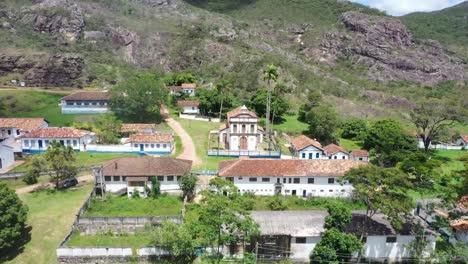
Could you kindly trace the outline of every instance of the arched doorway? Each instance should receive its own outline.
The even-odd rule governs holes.
[[[244,136],[240,138],[240,150],[246,150],[248,149],[248,145],[247,138]]]

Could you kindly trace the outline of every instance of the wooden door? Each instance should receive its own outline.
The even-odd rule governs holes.
[[[248,144],[247,139],[244,135],[244,137],[241,137],[240,140],[240,150],[247,150],[248,148]]]

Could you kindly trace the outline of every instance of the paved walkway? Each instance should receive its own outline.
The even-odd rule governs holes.
[[[169,116],[169,112],[165,106],[161,106],[161,113],[163,117],[167,123],[181,139],[184,150],[177,158],[191,160],[193,161],[193,166],[201,165],[202,163],[201,159],[197,155],[196,151],[195,146],[191,137],[178,122]]]
[[[28,193],[33,191],[37,188],[41,187],[42,188],[53,188],[55,185],[53,183],[39,184],[41,183],[37,184],[31,185],[25,187],[16,189],[16,194],[21,194]],[[83,176],[77,177],[77,179],[79,183],[92,181],[93,180],[93,176],[91,175],[87,175]]]

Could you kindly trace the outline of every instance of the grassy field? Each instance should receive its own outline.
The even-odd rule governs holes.
[[[103,153],[96,153],[80,152],[76,152],[76,162],[77,166],[82,167],[86,167],[96,165],[100,165],[109,160],[117,158],[125,157],[138,156],[135,154],[125,154]],[[27,170],[30,163],[29,159],[24,163],[12,170],[12,172],[22,172]],[[38,155],[44,155],[42,154],[35,154]]]
[[[132,199],[122,196],[116,196],[108,195],[104,201],[102,201],[95,199],[91,202],[89,210],[85,212],[85,216],[173,216],[181,214],[182,206],[182,202],[179,196],[162,195],[155,200],[153,199]]]
[[[176,151],[175,152],[172,156],[176,157],[180,155],[182,153],[184,149],[181,139],[178,135],[175,135],[174,138]]]
[[[5,108],[2,114],[6,117],[44,117],[50,122],[49,126],[71,126],[73,122],[77,121],[81,122],[88,121],[92,121],[100,115],[75,115],[71,114],[63,115],[58,104],[60,99],[61,98],[70,92],[45,92],[37,91],[15,90],[0,90],[0,99]]]
[[[125,235],[103,234],[88,236],[89,235],[84,236],[74,233],[71,237],[69,241],[67,242],[67,246],[86,247],[86,246],[101,247],[131,247],[135,249],[141,247],[147,246],[151,246],[155,236],[150,230],[143,229],[138,231],[132,235],[129,234]]]
[[[77,212],[79,208],[86,199],[93,186],[89,184],[74,190],[70,189],[65,191],[51,191],[49,190],[25,194],[19,196],[29,208],[28,217],[28,223],[32,228],[31,235],[31,239],[26,245],[24,251],[19,254],[10,261],[5,263],[56,263],[55,249],[69,232]]]
[[[284,203],[287,207],[287,210],[327,210],[327,205],[333,205],[342,204],[352,210],[365,210],[364,204],[350,200],[346,199],[332,198],[313,198],[305,200],[299,197],[295,196],[288,196],[283,198],[282,198]],[[256,196],[255,205],[254,210],[271,210],[269,204],[275,197],[260,196]]]
[[[461,170],[465,167],[464,166],[463,162],[458,159],[465,156],[468,156],[468,151],[458,150],[436,150],[434,155],[435,159],[436,159],[442,162],[442,164],[441,169],[443,173],[449,173],[452,171],[456,171]]]
[[[275,130],[295,135],[299,135],[303,133],[304,131],[308,129],[308,125],[299,121],[297,118],[298,118],[297,114],[295,115],[284,115],[283,118],[282,122],[278,123],[275,123],[272,128]]]
[[[354,150],[358,150],[363,148],[360,146],[359,146],[358,142],[352,140],[340,138],[339,140],[340,146],[344,148],[345,150],[349,151]]]

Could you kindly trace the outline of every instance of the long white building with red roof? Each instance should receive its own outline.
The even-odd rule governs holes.
[[[21,144],[23,153],[40,153],[46,151],[52,142],[56,142],[64,146],[69,147],[76,151],[86,151],[87,144],[91,143],[92,137],[92,133],[88,131],[77,129],[69,127],[48,127],[46,128],[40,128],[32,131],[22,136],[21,139],[22,143]]]

